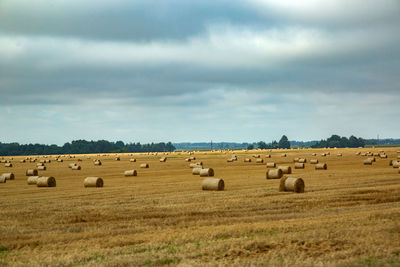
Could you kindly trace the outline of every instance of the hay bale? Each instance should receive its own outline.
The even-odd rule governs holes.
[[[261,158],[257,158],[256,163],[264,163],[264,160]]]
[[[300,158],[296,157],[293,159],[293,163],[294,161],[295,163],[299,161],[299,159]]]
[[[37,181],[40,176],[29,176],[27,179],[27,184],[30,185],[36,185],[37,183]]]
[[[36,185],[39,187],[56,187],[56,181],[54,177],[48,177],[40,176],[37,180],[37,181]]]
[[[20,162],[21,163],[25,163],[27,161],[25,159],[21,159]]]
[[[136,162],[136,159],[132,158],[131,160],[130,158],[130,162]]]
[[[26,172],[26,176],[37,176],[38,174],[38,170],[36,169],[28,169]]]
[[[260,155],[258,154],[253,154],[253,157],[256,158],[260,158]]]
[[[327,170],[327,164],[325,163],[318,163],[320,164],[316,164],[315,167],[316,170]]]
[[[375,152],[374,154],[373,152],[373,156],[377,157],[378,155],[379,157],[379,153]]]
[[[103,163],[99,160],[95,160],[97,161],[94,161],[94,165],[97,166],[101,166],[102,164]]]
[[[370,157],[372,158],[367,158],[373,162],[376,162],[376,158],[374,157]]]
[[[162,157],[162,159],[161,157],[159,161],[162,162],[166,162],[167,158],[166,157]]]
[[[100,177],[88,177],[84,179],[84,187],[103,187],[104,183],[102,178]]]
[[[42,166],[44,166],[44,163],[37,163],[36,165],[37,167]]]
[[[305,165],[306,164],[302,163],[297,162],[297,164],[296,162],[294,168],[297,169],[304,169]]]
[[[220,191],[224,190],[224,181],[223,179],[213,178],[207,178],[202,181],[202,190],[213,190]]]
[[[144,164],[140,164],[140,168],[149,168],[149,164],[147,163],[142,163]]]
[[[271,156],[272,155],[268,154],[264,157],[269,158],[271,158]]]
[[[77,165],[76,163],[70,163],[68,167],[71,168]]]
[[[15,175],[12,173],[3,173],[1,176],[5,177],[6,180],[14,180],[15,179]]]
[[[319,160],[318,162],[318,159],[311,159],[310,162],[310,164],[318,164]]]
[[[273,162],[267,162],[266,165],[267,168],[275,168],[276,166],[277,165]]]
[[[137,171],[135,170],[128,170],[124,172],[124,176],[137,176]]]
[[[396,168],[400,167],[400,162],[398,161],[394,161],[392,165],[394,167],[392,168]]]
[[[307,162],[306,158],[301,158],[297,161],[300,163],[306,163]]]
[[[317,156],[317,154],[316,153],[312,153],[312,156]]]
[[[380,154],[379,157],[382,158],[387,158],[387,155],[385,154]]]
[[[281,178],[279,187],[279,191],[293,192],[298,193],[304,193],[304,189],[305,185],[303,179],[299,178],[289,177],[287,177],[286,176]]]
[[[390,160],[389,162],[389,166],[393,166],[393,163],[398,161],[394,160]]]
[[[0,175],[0,183],[6,183],[7,180],[6,177],[5,177],[2,175]]]
[[[278,169],[280,168],[276,169],[271,169],[266,172],[266,179],[278,179],[282,177],[283,173],[282,169]]]
[[[186,162],[190,162],[192,160],[190,158],[186,158],[185,160]]]
[[[369,159],[364,160],[363,164],[366,165],[372,165],[373,162],[372,159],[369,158]]]
[[[115,159],[116,161],[120,161],[120,157],[116,157]]]
[[[12,163],[5,163],[5,167],[13,167]]]
[[[188,158],[191,160],[196,160],[196,157],[192,156]]]
[[[73,165],[71,169],[74,170],[81,170],[81,166],[77,165],[74,166]]]
[[[246,158],[245,157],[244,162],[251,162],[251,159],[250,158]]]
[[[286,153],[285,153],[280,156],[282,157],[287,157]]]
[[[324,157],[328,154],[325,153],[321,153],[321,156]]]
[[[57,162],[63,162],[63,159],[57,159]]]
[[[192,169],[192,174],[195,175],[200,175],[200,170],[201,172],[202,167],[197,167]]]
[[[227,162],[231,162],[236,161],[234,159],[230,158],[231,159],[227,159]]]
[[[200,172],[200,177],[213,176],[214,176],[214,170],[211,168],[203,168],[205,169],[201,169]]]
[[[38,166],[37,169],[40,170],[46,170],[47,169],[46,166]]]
[[[202,168],[202,164],[194,163],[190,163],[189,166],[191,168]]]
[[[278,166],[278,169],[281,169],[284,175],[285,174],[291,174],[292,172],[292,170],[290,166]]]

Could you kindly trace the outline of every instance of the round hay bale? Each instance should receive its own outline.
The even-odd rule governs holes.
[[[185,160],[186,162],[190,162],[192,160],[190,158],[186,158]]]
[[[21,163],[25,163],[27,161],[25,159],[21,159],[20,162]]]
[[[2,175],[0,175],[0,183],[6,183],[7,180],[6,177],[5,177]]]
[[[281,169],[284,175],[285,174],[291,174],[292,172],[292,170],[290,166],[278,166],[278,169]]]
[[[266,165],[267,168],[275,168],[276,166],[277,165],[273,162],[267,162]]]
[[[393,161],[393,166],[392,164],[393,168],[397,168],[400,167],[400,162],[398,161]]]
[[[136,162],[136,159],[132,158],[131,160],[130,158],[130,162]]]
[[[393,166],[393,162],[396,162],[396,160],[390,160],[389,162],[389,166]]]
[[[260,158],[260,155],[258,154],[253,154],[253,157],[256,158]]]
[[[190,163],[189,166],[191,168],[202,168],[202,164],[194,163]]]
[[[382,158],[387,158],[387,155],[385,154],[380,154],[379,157]]]
[[[220,191],[224,190],[224,181],[223,179],[213,178],[207,178],[202,181],[202,190],[211,190]]]
[[[116,161],[120,161],[120,157],[116,157],[115,159]]]
[[[316,170],[327,170],[327,164],[325,163],[318,163],[320,164],[316,164],[315,167]]]
[[[377,152],[373,153],[373,156],[377,157],[378,155],[379,157],[379,153],[375,153]]]
[[[366,165],[372,165],[373,162],[372,159],[369,158],[369,159],[364,160],[363,164]]]
[[[281,178],[279,187],[279,191],[285,191],[299,193],[304,193],[304,189],[305,185],[303,179],[299,178],[289,177],[287,177],[286,176]]]
[[[272,169],[267,171],[266,174],[266,179],[278,179],[282,177],[283,173],[282,169],[278,169],[280,168],[276,169]]]
[[[196,160],[196,157],[192,156],[193,157],[189,157],[190,160]]]
[[[192,174],[195,175],[200,175],[200,170],[201,172],[202,167],[197,167],[192,169]]]
[[[141,164],[140,163],[140,168],[149,168],[149,164],[145,163]]]
[[[77,163],[70,163],[68,167],[71,168],[77,165],[75,164]]]
[[[124,172],[124,176],[137,176],[137,171],[135,170],[128,170]]]
[[[306,163],[307,162],[306,158],[301,158],[297,161],[300,163]]]
[[[29,176],[27,179],[27,184],[30,185],[36,185],[37,183],[37,179],[38,181],[39,176]]]
[[[214,170],[211,168],[203,168],[205,169],[201,169],[200,172],[200,177],[214,176]]]
[[[38,170],[36,169],[28,169],[26,172],[26,176],[38,176]]]
[[[81,166],[77,165],[74,166],[73,165],[71,169],[74,170],[81,170]]]
[[[286,153],[285,153],[280,156],[282,157],[287,157]]]
[[[316,153],[312,153],[312,156],[317,156],[317,154]]]
[[[1,176],[5,177],[6,180],[14,180],[15,179],[15,175],[12,173],[3,173]]]
[[[325,153],[321,153],[321,156],[324,157],[328,154]]]
[[[318,159],[311,159],[310,162],[310,164],[318,164]]]
[[[264,163],[264,160],[261,158],[257,158],[256,163]]]
[[[84,179],[84,187],[103,187],[104,183],[102,178],[98,177],[88,177]]]
[[[271,158],[271,156],[272,155],[268,154],[264,157],[269,158]]]
[[[376,162],[376,158],[374,157],[370,157],[372,158],[367,158],[373,162]]]
[[[95,166],[101,166],[102,164],[103,163],[99,160],[96,160],[94,163]]]
[[[13,167],[12,163],[5,163],[5,167]]]
[[[296,156],[293,160],[293,162],[298,162],[299,160],[298,156],[297,158]]]
[[[250,158],[246,158],[245,157],[244,162],[251,162],[251,159]]]
[[[56,181],[54,177],[48,177],[40,176],[37,180],[37,181],[36,185],[39,187],[56,187]]]
[[[46,166],[38,166],[37,169],[40,170],[46,170],[47,169]]]
[[[58,162],[63,162],[63,159],[57,159]]]
[[[42,166],[44,166],[44,163],[37,163],[36,165],[37,167]]]
[[[159,161],[162,162],[166,162],[167,158],[166,157],[162,157],[162,159],[161,157]]]
[[[294,168],[297,169],[304,169],[305,165],[306,164],[302,163],[297,162],[297,164],[296,162]]]
[[[226,160],[228,161],[226,162],[233,162],[235,160],[231,158]]]

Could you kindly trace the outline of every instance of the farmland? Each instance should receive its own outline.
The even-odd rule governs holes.
[[[53,161],[46,164],[47,170],[39,171],[39,175],[56,177],[57,186],[52,188],[41,188],[26,184],[25,170],[35,168],[36,163],[19,161],[26,157],[13,157],[13,168],[4,168],[4,163],[0,165],[0,173],[13,172],[16,178],[0,185],[0,266],[82,266],[150,266],[171,265],[194,266],[378,266],[400,266],[400,173],[389,165],[389,160],[396,159],[398,148],[384,148],[388,159],[377,158],[373,165],[362,165],[365,158],[354,153],[370,151],[375,152],[381,149],[366,148],[362,149],[319,149],[217,152],[194,152],[195,162],[202,161],[204,167],[213,167],[216,177],[225,180],[225,191],[201,191],[202,177],[193,175],[185,159],[190,156],[185,152],[165,154],[118,154],[120,161],[115,160],[116,154],[98,155],[77,155],[73,158],[61,157],[64,161],[59,163],[51,156],[46,157]],[[305,184],[305,193],[278,192],[279,180],[267,180],[265,163],[273,161],[279,165],[292,166],[293,172],[290,176],[303,178]],[[307,162],[304,169],[293,169],[295,157],[317,159],[328,166],[328,170],[315,170],[315,166]],[[104,188],[85,188],[82,181],[89,176],[103,177]],[[123,171],[137,169],[137,176],[125,177]],[[264,164],[258,164],[252,156],[255,152],[264,159]],[[74,162],[81,166],[83,170],[71,170],[68,165]],[[102,166],[95,166],[92,161],[97,158],[102,160]],[[236,162],[226,162],[234,154],[239,158]],[[149,163],[149,169],[138,168],[141,163]],[[166,162],[158,161],[163,156],[168,157]],[[330,152],[329,156],[321,157],[322,152]],[[252,158],[252,162],[244,162],[245,157]],[[137,162],[129,162],[130,158],[136,158]],[[342,153],[343,157],[337,157],[336,153]],[[271,158],[265,158],[265,154],[271,154]],[[280,157],[285,152],[288,157]]]

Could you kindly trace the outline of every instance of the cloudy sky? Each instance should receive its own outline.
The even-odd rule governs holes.
[[[335,134],[348,136],[352,134],[366,138],[381,137],[400,137],[400,2],[392,0],[284,0],[200,1],[174,0],[116,0],[112,1],[96,0],[0,0],[0,142],[61,144],[75,139],[146,142],[173,141],[269,141],[279,139],[284,133],[292,140],[316,140]]]

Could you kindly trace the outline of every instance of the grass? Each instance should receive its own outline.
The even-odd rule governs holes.
[[[343,149],[331,150],[331,156],[321,157],[322,149],[306,150],[288,150],[286,158],[279,157],[284,151],[235,152],[239,160],[230,164],[225,161],[232,155],[213,152],[195,153],[196,161],[202,161],[205,167],[212,167],[217,178],[225,179],[226,190],[221,192],[201,191],[202,178],[192,175],[185,158],[190,156],[184,153],[171,155],[164,164],[158,161],[161,156],[120,154],[121,161],[114,161],[114,154],[99,158],[103,161],[103,166],[94,166],[92,159],[77,155],[76,159],[66,160],[62,163],[52,161],[41,175],[51,175],[57,179],[57,188],[40,188],[26,185],[25,170],[35,166],[35,163],[19,163],[19,157],[14,157],[15,165],[12,169],[16,179],[0,185],[1,204],[0,215],[0,266],[165,266],[169,265],[206,266],[400,266],[400,245],[398,241],[400,233],[400,176],[397,171],[388,165],[389,160],[397,156],[397,148],[385,148],[389,157],[366,167],[362,163],[364,157],[354,155],[359,149]],[[311,160],[313,152],[317,153],[317,159],[328,164],[328,171],[315,171],[313,165],[307,163],[305,169],[294,170],[292,176],[303,178],[306,185],[304,195],[278,191],[279,180],[265,180],[266,166],[254,163],[244,163],[242,159],[253,154],[272,154],[270,161],[274,161],[279,165],[293,166],[293,157],[304,157]],[[88,176],[101,176],[106,184],[103,188],[83,188],[83,179]],[[69,162],[75,162],[81,157],[82,171],[71,171],[68,167]],[[124,177],[123,172],[128,169],[137,169],[138,177]],[[143,161],[151,164],[149,169],[138,168]],[[0,165],[0,173],[10,170]],[[341,152],[344,157],[336,157],[336,152]],[[128,161],[132,157],[138,160],[134,163]]]

